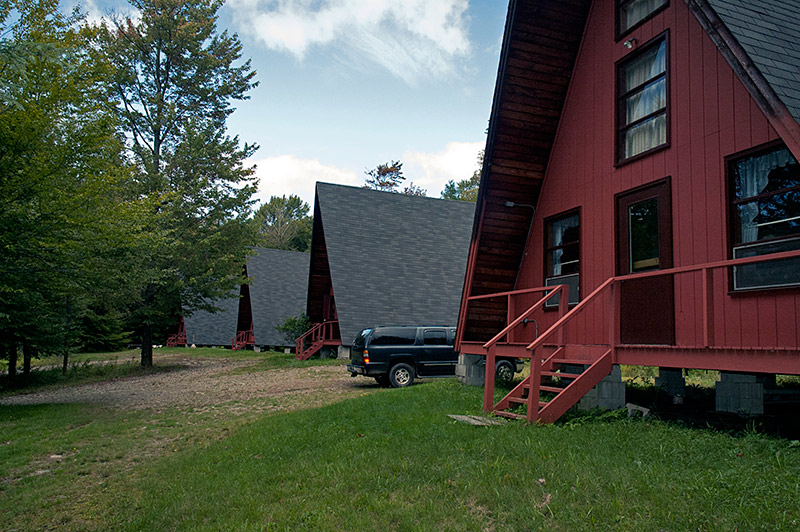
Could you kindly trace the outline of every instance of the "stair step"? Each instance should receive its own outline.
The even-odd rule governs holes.
[[[540,391],[552,392],[557,394],[563,391],[565,389],[563,388],[562,388],[551,386],[540,385]]]
[[[509,403],[520,404],[527,404],[527,398],[521,398],[513,397],[508,399]],[[544,401],[539,401],[538,403],[539,407],[542,407],[548,404],[548,402]]]
[[[557,364],[561,364],[584,365],[592,365],[597,361],[590,359],[572,358],[566,359],[568,358],[560,358],[558,359],[553,359],[552,363]]]
[[[581,376],[580,374],[576,374],[560,372],[554,372],[542,371],[541,374],[543,376],[555,377],[575,379]]]
[[[495,415],[511,419],[526,419],[526,416],[524,415],[513,413],[511,412],[498,410],[493,412]]]

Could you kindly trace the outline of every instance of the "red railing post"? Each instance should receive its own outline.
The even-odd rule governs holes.
[[[620,331],[618,318],[619,314],[620,290],[616,282],[612,282],[609,287],[609,304],[608,308],[609,326],[609,340],[612,353],[612,362],[616,364],[616,347],[619,342],[619,331]]]
[[[538,417],[540,390],[542,363],[539,347],[532,352],[531,361],[529,383],[529,388],[527,402],[526,422],[531,423],[537,421]]]
[[[506,325],[510,324],[514,319],[514,313],[512,295],[508,293],[507,300],[507,318]],[[514,329],[509,329],[506,340],[508,343],[512,343],[514,340]]]
[[[703,309],[703,329],[704,347],[709,347],[714,345],[714,304],[713,281],[713,270],[705,267],[702,271],[702,287]]]
[[[558,289],[559,293],[559,318],[563,317],[568,313],[569,301],[569,292],[565,285],[559,285]],[[564,345],[564,329],[563,327],[559,329],[557,340],[558,345]]]
[[[496,349],[495,344],[492,344],[488,350],[486,358],[485,375],[484,398],[484,412],[491,412],[494,406],[494,389],[495,371]]]

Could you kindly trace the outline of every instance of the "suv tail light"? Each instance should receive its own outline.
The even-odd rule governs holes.
[[[369,363],[369,354],[368,350],[365,349],[363,352],[363,360],[365,363]]]

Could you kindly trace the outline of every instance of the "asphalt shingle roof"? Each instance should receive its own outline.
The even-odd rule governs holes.
[[[800,122],[800,0],[707,0],[709,4],[716,12],[787,107],[796,121]]]
[[[229,298],[218,300],[213,304],[222,310],[216,313],[212,313],[205,311],[198,311],[184,319],[188,345],[230,346],[232,338],[236,335],[239,300],[238,290]]]
[[[247,265],[247,271],[252,280],[250,287],[251,305],[253,316],[255,343],[262,346],[294,346],[294,342],[287,342],[283,334],[275,330],[275,326],[280,324],[288,317],[293,317],[305,312],[310,255],[306,253],[262,248],[257,248],[257,254],[251,257]]]
[[[247,271],[251,281],[249,287],[254,329],[255,344],[261,346],[293,346],[294,342],[287,342],[282,333],[275,330],[275,326],[281,324],[285,318],[299,315],[305,311],[308,277],[309,253],[260,248],[256,248],[256,254],[250,257],[247,264]],[[185,319],[188,344],[204,345],[229,346],[237,331],[239,299],[238,290],[234,296],[213,303],[222,311],[217,313],[198,311]]]
[[[379,325],[455,325],[457,321],[474,215],[474,203],[411,196],[319,182],[316,189],[343,345],[350,345],[360,330]]]

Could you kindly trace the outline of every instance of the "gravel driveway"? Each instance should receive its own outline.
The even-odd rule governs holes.
[[[56,388],[0,398],[0,405],[26,405],[50,403],[87,403],[122,409],[162,409],[172,407],[196,409],[206,407],[227,405],[227,409],[282,410],[299,406],[315,406],[332,402],[344,396],[354,395],[376,386],[371,381],[351,378],[343,366],[314,366],[302,368],[262,369],[247,370],[248,366],[256,366],[257,360],[245,360],[200,358],[178,355],[156,355],[154,365],[178,367],[174,370],[142,376],[122,378],[105,382]]]

